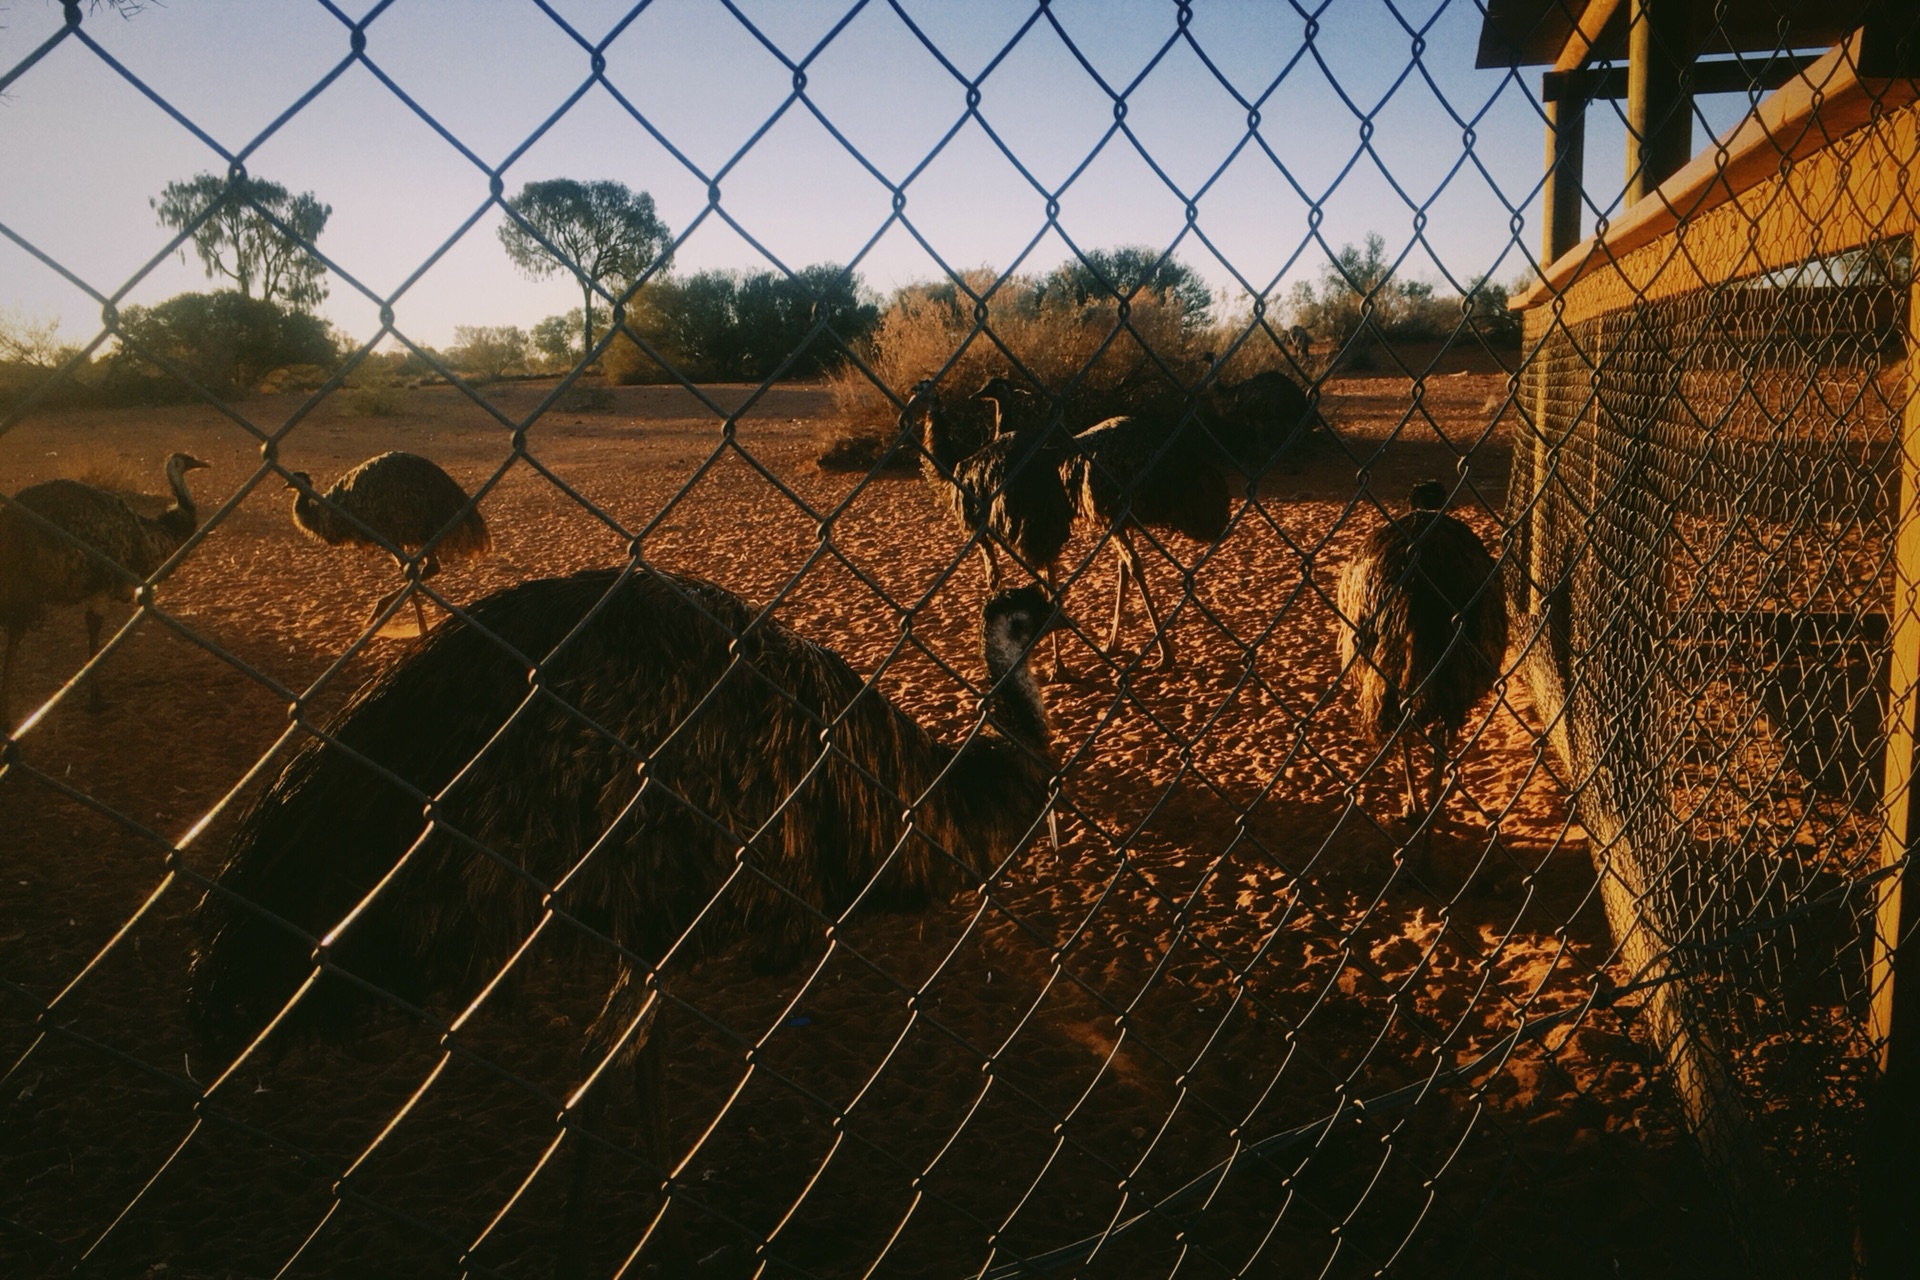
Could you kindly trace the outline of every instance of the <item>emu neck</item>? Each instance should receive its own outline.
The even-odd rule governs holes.
[[[1021,744],[1039,756],[1050,758],[1050,729],[1044,703],[1026,663],[1024,654],[1014,656],[996,653],[990,642],[988,647],[987,662],[992,689],[988,699],[989,722],[1008,738]]]
[[[331,510],[325,502],[304,492],[296,491],[293,506],[294,521],[302,528],[315,537],[331,545],[338,541],[333,523]]]
[[[951,472],[960,457],[952,446],[951,435],[946,429],[943,411],[937,402],[928,400],[922,402],[919,407],[923,422],[922,442],[925,453],[944,471]]]
[[[175,500],[174,504],[156,518],[156,523],[177,542],[182,541],[198,527],[197,508],[185,481],[183,470],[169,466],[168,479]]]

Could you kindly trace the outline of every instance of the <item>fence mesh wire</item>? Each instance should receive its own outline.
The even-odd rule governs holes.
[[[45,251],[0,215],[0,236],[100,305],[91,343],[0,417],[7,494],[65,474],[82,445],[137,459],[147,489],[172,450],[196,454],[197,527],[143,567],[85,556],[115,597],[97,657],[63,599],[41,630],[8,636],[15,695],[0,770],[0,1254],[12,1275],[1588,1275],[1839,1274],[1852,1259],[1887,977],[1874,912],[1906,867],[1902,636],[1914,601],[1898,555],[1909,495],[1912,83],[1865,79],[1864,135],[1790,139],[1774,185],[1541,288],[1514,348],[1470,305],[1438,343],[1396,340],[1380,292],[1340,334],[1290,332],[1277,283],[1234,274],[1255,304],[1200,365],[1160,348],[1146,292],[1105,314],[1099,339],[1158,388],[1138,448],[1228,492],[1225,523],[1202,539],[1084,509],[1053,568],[1074,678],[1031,685],[1051,724],[1044,740],[982,651],[985,540],[1010,585],[1043,568],[1005,532],[956,525],[914,391],[817,307],[793,355],[757,386],[697,384],[636,330],[667,384],[601,390],[607,335],[561,377],[483,385],[405,331],[405,305],[306,243],[334,288],[379,310],[382,330],[305,391],[223,395],[121,321],[190,226],[122,281]],[[0,76],[12,93],[83,57],[177,120],[231,178],[344,75],[368,73],[490,190],[415,279],[508,210],[517,158],[591,96],[608,98],[715,196],[675,243],[716,222],[795,276],[719,192],[786,111],[808,112],[895,200],[882,234],[905,229],[954,286],[960,335],[926,375],[959,407],[976,363],[1033,371],[1011,279],[957,268],[916,221],[913,177],[865,156],[808,94],[809,77],[856,17],[898,23],[1006,161],[1022,161],[981,112],[994,67],[1029,42],[1061,41],[1114,103],[1113,131],[1193,213],[1165,254],[1209,243],[1204,199],[1161,171],[1124,110],[1163,58],[1196,54],[1248,118],[1246,146],[1294,182],[1261,108],[1294,77],[1322,76],[1363,126],[1375,114],[1308,57],[1251,93],[1214,68],[1183,3],[1140,80],[1108,85],[1044,3],[981,74],[962,71],[904,5],[853,5],[810,50],[788,50],[740,7],[727,15],[790,73],[790,94],[718,169],[699,166],[607,69],[646,3],[594,33],[540,0],[526,6],[578,47],[580,90],[497,163],[432,115],[380,61],[381,19],[325,3],[341,61],[239,150],[222,144],[93,34],[116,15],[81,6]],[[1441,804],[1406,806],[1419,725],[1377,741],[1360,709],[1374,660],[1341,658],[1339,601],[1341,574],[1433,476],[1500,575],[1442,619],[1453,647],[1470,604],[1511,609],[1500,675],[1451,739]],[[285,514],[294,471],[325,479],[388,447],[434,454],[490,523],[494,554],[435,576],[417,542],[357,560],[300,539]],[[784,374],[821,346],[886,397],[892,457],[853,472],[818,469],[815,426],[846,409]],[[60,392],[117,342],[155,365],[189,400],[152,411],[70,406]],[[1042,383],[1040,443],[1016,433],[1015,466],[1089,474],[1080,368]],[[1260,418],[1221,391],[1236,357],[1287,372],[1311,393],[1311,414]],[[1129,548],[1159,607],[1103,655],[1107,596]],[[1500,191],[1473,148],[1477,105],[1440,100],[1467,138],[1448,181],[1483,177],[1522,229],[1533,189]],[[426,362],[423,386],[370,391],[382,343]],[[587,280],[618,322],[643,302],[665,265],[624,288]],[[16,558],[26,530],[84,545],[7,495]],[[1333,254],[1317,222],[1280,274]],[[1388,9],[1418,75],[1425,26]],[[204,985],[223,921],[229,987]],[[1062,192],[1027,176],[1055,234]],[[1441,195],[1405,200],[1422,229]],[[1536,94],[1517,71],[1489,92]]]

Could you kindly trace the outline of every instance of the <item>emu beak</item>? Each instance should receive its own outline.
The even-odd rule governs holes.
[[[182,469],[187,471],[199,469],[210,469],[212,465],[196,458],[190,458],[184,465]]]

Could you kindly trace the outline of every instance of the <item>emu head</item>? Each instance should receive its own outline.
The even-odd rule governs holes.
[[[165,466],[169,473],[178,475],[191,470],[210,468],[210,464],[183,452],[175,452],[168,457]]]
[[[1418,482],[1412,486],[1409,497],[1411,507],[1416,510],[1433,511],[1443,511],[1447,504],[1448,492],[1445,486],[1436,480],[1429,479]]]
[[[310,474],[304,471],[293,471],[288,474],[288,479],[285,487],[290,490],[312,489],[312,483]]]
[[[1038,585],[1031,583],[1020,587],[1002,590],[990,597],[983,607],[982,636],[989,670],[996,678],[1026,660],[1033,645],[1050,632],[1066,624],[1065,618],[1047,592]]]
[[[970,397],[975,400],[993,400],[1005,405],[1016,394],[1015,389],[1006,377],[996,375],[988,380]]]

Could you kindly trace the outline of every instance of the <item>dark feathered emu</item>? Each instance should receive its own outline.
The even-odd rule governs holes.
[[[1177,533],[1210,546],[1224,535],[1229,519],[1229,496],[1225,476],[1208,460],[1191,423],[1183,430],[1177,420],[1156,416],[1117,416],[1076,435],[1061,462],[1062,477],[1082,519],[1092,522],[1111,537],[1118,562],[1115,607],[1105,649],[1116,655],[1129,581],[1135,583],[1160,649],[1162,667],[1172,664],[1174,655],[1171,638],[1156,612],[1130,531],[1143,527],[1157,534]]]
[[[998,590],[1001,579],[995,544],[1002,543],[1052,590],[1054,568],[1072,530],[1074,509],[1062,482],[1057,449],[1050,442],[1053,426],[1044,418],[1035,418],[999,435],[1001,404],[997,397],[1009,391],[1003,379],[991,380],[974,398],[994,406],[995,434],[979,449],[957,456],[953,441],[959,434],[942,407],[937,389],[927,381],[917,385],[907,411],[920,421],[923,448],[922,473],[960,525],[975,537],[986,565],[989,590]],[[1056,635],[1051,676],[1058,678],[1064,674]]]
[[[1015,388],[1005,377],[990,378],[972,398],[992,407],[992,439],[979,451],[956,464],[956,479],[965,474],[966,484],[991,486],[986,512],[989,529],[1008,542],[1053,594],[1058,561],[1072,532],[1075,509],[1064,483],[1061,462],[1070,450],[1070,439],[1056,415],[1032,395]],[[1052,635],[1052,680],[1067,678],[1057,630]]]
[[[594,1053],[629,1055],[658,1166],[670,1167],[659,1126],[658,1048],[644,968],[668,955],[695,956],[743,939],[761,967],[784,967],[812,948],[851,906],[915,908],[982,881],[1017,848],[1047,809],[1053,771],[1045,706],[1025,666],[1030,645],[1054,623],[1054,604],[1036,585],[998,593],[983,606],[982,637],[989,682],[983,727],[958,747],[937,742],[839,658],[710,583],[640,567],[526,582],[480,600],[367,685],[285,768],[242,818],[226,866],[196,912],[201,941],[188,981],[191,1018],[216,1054],[232,1054],[287,1009],[280,1032],[345,1033],[368,1000],[355,978],[417,1008],[466,1005],[539,927],[567,942],[589,929],[622,948],[606,1006],[589,1037]],[[352,977],[316,976],[315,947],[325,938],[327,966]]]
[[[1297,447],[1315,425],[1316,413],[1308,394],[1292,379],[1278,370],[1267,370],[1235,383],[1222,383],[1205,398],[1206,423],[1224,453],[1238,469],[1256,477],[1286,451]]]
[[[165,474],[175,502],[155,518],[136,513],[119,495],[74,480],[58,479],[23,488],[0,512],[0,621],[7,628],[4,667],[0,672],[0,727],[10,727],[16,650],[25,632],[41,624],[48,605],[84,605],[89,661],[97,654],[106,600],[132,601],[138,582],[151,576],[198,527],[197,511],[184,474],[210,465],[183,453],[173,453],[165,462]],[[98,679],[89,682],[90,707],[99,712],[104,704]]]
[[[296,490],[292,512],[296,527],[331,546],[346,544],[376,547],[392,554],[404,573],[409,558],[420,554],[419,580],[424,582],[439,572],[439,557],[473,559],[491,551],[491,536],[483,516],[461,485],[430,459],[402,451],[390,451],[363,462],[340,477],[325,493],[316,492],[306,471],[292,472],[288,488]],[[421,634],[427,630],[420,594],[414,593],[413,604]],[[404,586],[384,596],[374,607],[375,617],[384,611]]]
[[[1503,671],[1509,621],[1497,562],[1470,527],[1444,512],[1448,492],[1431,479],[1413,486],[1410,513],[1371,533],[1343,570],[1336,597],[1340,660],[1357,684],[1362,726],[1375,743],[1384,746],[1399,738],[1408,794],[1408,817],[1443,804],[1442,775],[1454,736]],[[1410,739],[1417,733],[1425,734],[1432,754],[1429,802],[1423,802],[1415,783]],[[1424,863],[1431,842],[1423,838],[1417,857]]]

